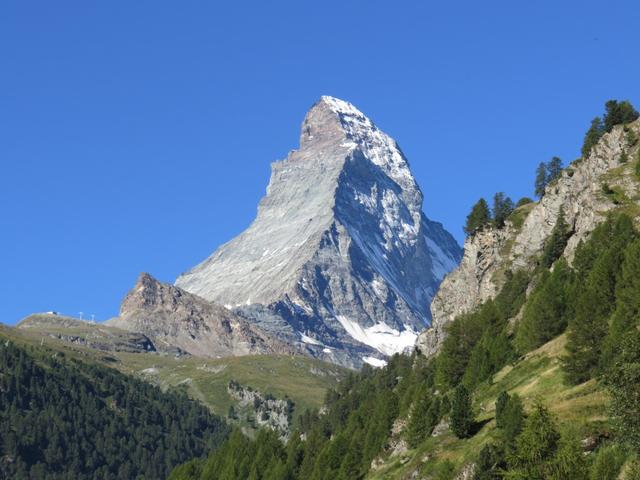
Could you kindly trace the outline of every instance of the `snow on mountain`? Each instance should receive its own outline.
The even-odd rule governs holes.
[[[350,103],[325,95],[308,112],[302,125],[299,149],[291,152],[286,159],[274,163],[266,195],[259,204],[257,218],[243,233],[219,248],[207,259],[177,279],[176,285],[207,300],[233,307],[236,312],[283,340],[301,345],[311,355],[351,366],[362,365],[363,358],[390,355],[412,346],[418,332],[430,323],[429,304],[443,276],[458,264],[462,251],[453,238],[439,223],[429,220],[422,212],[423,196],[397,143]]]

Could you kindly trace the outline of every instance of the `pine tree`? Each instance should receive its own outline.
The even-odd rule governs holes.
[[[547,175],[546,180],[547,185],[561,176],[562,170],[562,161],[559,157],[555,156],[547,163],[546,167]]]
[[[507,404],[510,398],[509,394],[503,390],[499,394],[496,400],[495,407],[495,413],[496,425],[499,429],[503,427],[503,414]]]
[[[473,480],[499,480],[504,478],[502,474],[506,466],[504,452],[500,445],[488,443],[481,450],[479,454],[473,478]]]
[[[616,299],[615,310],[612,317],[608,335],[604,343],[602,365],[610,365],[615,357],[619,352],[619,348],[626,333],[633,328],[637,326],[640,321],[640,240],[636,239],[626,247],[619,280],[616,285]]]
[[[553,460],[557,450],[560,438],[554,419],[544,405],[538,403],[525,422],[522,432],[517,439],[515,452],[509,460],[509,466],[513,471],[513,478],[535,480],[546,480],[549,476],[550,464]]]
[[[635,120],[639,117],[639,113],[633,107],[630,102],[626,101],[608,100],[605,105],[604,129],[606,132],[610,132],[614,126],[631,122]]]
[[[631,219],[625,215],[621,215],[613,221],[609,221],[603,226],[609,233],[605,241],[585,280],[577,283],[578,287],[575,311],[570,323],[567,341],[567,355],[564,359],[564,369],[570,383],[579,383],[596,376],[602,363],[603,344],[609,329],[609,318],[616,305],[616,286],[627,246],[635,237],[635,231]]]
[[[601,117],[595,117],[592,121],[590,127],[585,135],[581,152],[583,158],[586,158],[605,132],[603,123]]]
[[[506,196],[503,192],[499,192],[494,195],[493,202],[493,221],[494,225],[498,228],[502,228],[504,225],[506,220],[512,212],[514,208],[514,204],[510,197]]]
[[[511,446],[522,430],[525,418],[524,411],[524,407],[521,399],[517,394],[513,394],[509,399],[502,413],[502,419],[501,419],[503,435],[506,444]]]
[[[440,412],[440,402],[439,398],[432,398],[425,388],[420,390],[411,413],[410,419],[407,428],[407,436],[408,442],[411,447],[416,447],[432,434],[433,429],[439,420]]]
[[[566,222],[563,209],[561,207],[555,225],[549,238],[547,240],[542,255],[541,263],[544,268],[549,268],[563,253],[570,235],[569,228]]]
[[[454,434],[459,438],[467,438],[471,433],[474,421],[470,394],[464,385],[460,384],[455,388],[451,409],[451,428]]]
[[[569,315],[567,286],[571,283],[572,273],[565,259],[560,259],[555,265],[553,272],[544,271],[538,284],[525,305],[522,318],[518,325],[515,340],[515,344],[519,352],[524,353],[538,347],[563,332],[566,327]]]
[[[561,438],[557,452],[550,464],[547,476],[548,480],[584,480],[588,478],[588,465],[579,441],[573,434],[567,433]],[[595,477],[599,480],[604,480],[608,477]]]
[[[473,207],[467,218],[464,230],[467,235],[472,235],[477,231],[483,228],[491,222],[491,217],[488,205],[485,199],[481,198]]]
[[[541,198],[544,194],[547,183],[547,171],[545,163],[541,162],[538,166],[536,170],[535,183],[534,193],[536,197]]]
[[[611,393],[611,409],[615,427],[622,439],[623,438],[636,450],[640,449],[640,404],[638,400],[640,396],[640,331],[633,329],[626,335],[621,347],[621,351],[611,368],[605,373],[605,381]]]

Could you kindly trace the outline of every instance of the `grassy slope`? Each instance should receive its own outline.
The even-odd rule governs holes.
[[[577,386],[564,385],[560,362],[567,336],[562,335],[530,353],[514,365],[509,365],[495,375],[491,384],[482,385],[476,392],[474,399],[474,406],[478,421],[484,424],[478,433],[470,439],[462,440],[458,439],[450,432],[429,439],[415,450],[410,450],[403,455],[387,460],[383,468],[369,474],[369,479],[407,479],[416,469],[423,474],[430,474],[445,461],[450,461],[457,470],[475,459],[483,445],[497,436],[494,417],[495,413],[495,401],[500,391],[506,390],[510,393],[518,393],[523,399],[526,407],[530,407],[536,399],[541,399],[555,415],[562,428],[575,428],[582,433],[606,428],[607,417],[606,412],[608,400],[604,392],[593,380]]]
[[[336,384],[347,371],[340,367],[301,356],[252,356],[211,359],[188,356],[177,358],[171,355],[154,353],[134,353],[102,351],[66,342],[41,334],[37,328],[18,329],[0,325],[0,337],[8,337],[19,343],[45,346],[88,361],[93,361],[145,379],[164,388],[175,387],[184,387],[191,396],[201,401],[217,414],[226,415],[233,401],[227,392],[227,384],[231,379],[264,393],[270,393],[279,399],[287,395],[296,403],[295,415],[301,414],[306,408],[319,408],[323,402],[325,391]],[[54,329],[61,333],[90,336],[96,327],[110,328],[88,324],[86,329],[79,327]]]

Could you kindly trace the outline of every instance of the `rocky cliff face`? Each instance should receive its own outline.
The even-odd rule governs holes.
[[[503,276],[499,274],[509,269],[531,269],[535,264],[535,258],[542,252],[546,239],[550,236],[561,209],[572,232],[563,256],[571,261],[579,243],[589,235],[606,217],[607,213],[615,209],[623,209],[633,215],[638,215],[639,184],[633,172],[633,162],[638,147],[629,143],[629,130],[640,135],[640,121],[636,121],[626,127],[618,126],[603,136],[587,158],[576,161],[564,170],[561,177],[547,186],[544,196],[538,203],[521,207],[520,215],[525,217],[521,225],[516,225],[510,220],[502,230],[488,229],[467,238],[464,247],[464,256],[459,266],[444,279],[431,305],[433,319],[431,328],[421,333],[416,343],[417,348],[428,356],[435,355],[446,335],[446,326],[457,316],[471,310],[484,301],[495,296],[503,284]],[[628,162],[622,164],[623,152],[627,152]]]
[[[134,332],[140,332],[152,339],[159,348],[163,345],[179,348],[191,354],[212,358],[253,354],[278,353],[294,353],[296,349],[273,338],[227,309],[171,285],[164,284],[143,272],[132,290],[127,294],[121,305],[119,317],[108,321],[108,325]]]
[[[288,343],[300,343],[310,355],[355,367],[365,361],[375,363],[385,356],[412,346],[417,334],[431,320],[429,305],[443,276],[458,263],[461,253],[459,246],[441,225],[426,218],[422,211],[423,196],[398,145],[351,104],[331,97],[324,97],[310,109],[303,123],[299,149],[290,153],[286,159],[273,164],[267,194],[260,203],[257,218],[246,231],[220,248],[203,262],[177,279],[176,286],[234,310]]]

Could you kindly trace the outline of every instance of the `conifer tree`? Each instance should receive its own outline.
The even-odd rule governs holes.
[[[513,471],[513,478],[534,480],[544,480],[549,478],[550,464],[553,460],[557,450],[560,438],[554,419],[544,405],[538,403],[525,422],[522,432],[517,439],[516,450],[509,460],[509,466]]]
[[[432,399],[429,392],[424,389],[420,389],[418,395],[411,413],[410,419],[407,428],[407,436],[408,442],[411,447],[416,447],[430,435],[439,418],[439,410],[440,402],[438,398]]]
[[[523,353],[538,347],[563,332],[566,327],[568,318],[568,293],[567,288],[571,281],[572,273],[564,259],[560,259],[555,266],[553,272],[544,271],[536,288],[530,296],[523,310],[523,315],[516,332],[515,343],[519,352]]]
[[[595,117],[592,121],[590,127],[585,135],[581,152],[583,159],[587,157],[593,148],[598,142],[604,133],[604,126],[601,117]]]
[[[606,366],[611,364],[617,354],[625,334],[633,328],[637,326],[640,321],[640,239],[636,239],[626,247],[619,280],[616,285],[616,299],[615,310],[612,317],[608,335],[604,342],[602,364]]]
[[[625,337],[621,347],[621,351],[611,368],[605,373],[605,381],[611,393],[611,409],[615,426],[619,434],[636,450],[640,450],[640,404],[638,400],[640,396],[640,330],[632,329]]]
[[[562,255],[566,246],[568,238],[570,235],[569,228],[566,222],[563,209],[561,208],[558,214],[557,220],[550,236],[546,241],[542,256],[541,263],[543,267],[548,268]]]
[[[467,235],[472,235],[477,231],[483,228],[491,222],[491,217],[488,205],[485,199],[481,198],[473,207],[467,218],[464,230]]]
[[[596,375],[601,365],[603,344],[609,329],[609,318],[615,307],[616,301],[616,285],[627,245],[635,238],[635,230],[631,220],[627,215],[622,215],[602,226],[609,231],[604,248],[602,247],[589,272],[586,281],[579,282],[574,314],[571,320],[567,341],[567,355],[564,359],[564,369],[570,383],[580,383]]]
[[[510,398],[509,394],[506,391],[502,390],[499,394],[496,400],[495,409],[495,413],[496,425],[499,429],[503,427],[503,413]]]
[[[536,169],[535,184],[534,192],[536,197],[541,198],[544,194],[547,183],[547,171],[545,163],[541,162]]]
[[[514,204],[510,197],[506,196],[503,192],[499,192],[494,195],[493,202],[493,222],[496,228],[501,228],[504,226],[505,222],[508,217],[512,212],[514,208]]]
[[[471,398],[470,394],[464,385],[460,384],[455,388],[451,409],[451,428],[454,434],[459,438],[465,438],[469,436],[473,427],[474,419],[472,409]]]
[[[626,101],[608,100],[605,105],[604,129],[606,132],[610,132],[614,126],[631,122],[635,120],[639,117],[639,113],[635,109],[630,102]]]

